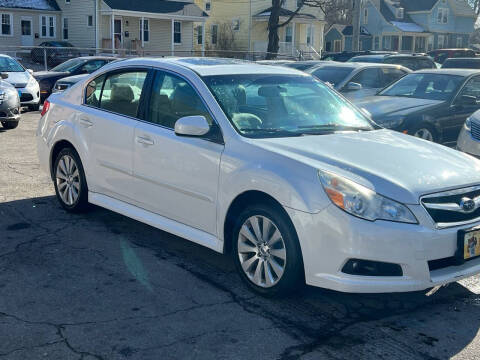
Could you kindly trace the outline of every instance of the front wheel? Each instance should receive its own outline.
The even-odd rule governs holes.
[[[58,199],[63,208],[70,212],[79,212],[85,210],[88,205],[88,189],[82,164],[76,151],[71,148],[64,148],[59,153],[56,158],[54,165],[54,182],[57,199]]]
[[[296,233],[290,220],[286,214],[275,206],[259,204],[245,209],[239,216],[233,231],[233,256],[236,267],[243,281],[254,291],[265,296],[282,296],[304,284],[302,256]]]
[[[421,138],[425,140],[433,142],[437,142],[437,136],[435,130],[430,126],[425,124],[421,124],[411,132],[412,135],[416,137]]]

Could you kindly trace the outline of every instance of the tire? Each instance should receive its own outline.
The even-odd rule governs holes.
[[[305,286],[302,255],[296,233],[288,216],[274,204],[259,204],[247,207],[238,217],[232,233],[232,254],[235,265],[240,276],[250,289],[263,296],[272,297],[280,297]],[[271,242],[256,241],[258,231],[263,239],[265,232]],[[259,226],[255,232],[255,221]],[[267,231],[262,227],[267,223]]]
[[[437,133],[434,128],[430,125],[426,124],[419,124],[418,126],[413,129],[409,132],[412,135],[416,137],[422,138],[422,139],[434,142],[438,142],[439,139]]]
[[[70,212],[80,212],[85,211],[88,207],[88,190],[84,170],[80,159],[77,153],[73,148],[68,147],[61,150],[58,154],[55,160],[53,170],[54,185],[57,198],[63,208]]]
[[[28,105],[29,112],[30,111],[39,111],[40,105],[40,103],[32,105]]]
[[[19,122],[17,121],[2,121],[1,123],[4,129],[7,130],[14,129],[18,127]]]

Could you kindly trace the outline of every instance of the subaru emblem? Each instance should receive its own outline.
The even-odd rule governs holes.
[[[475,201],[469,198],[465,197],[463,198],[462,198],[459,205],[463,212],[468,213],[475,211],[476,207]]]

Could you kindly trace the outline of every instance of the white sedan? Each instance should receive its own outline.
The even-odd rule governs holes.
[[[480,162],[453,149],[381,128],[318,79],[293,69],[228,60],[187,58],[183,59],[133,59],[108,65],[62,93],[52,95],[45,103],[37,132],[39,157],[43,168],[51,175],[59,202],[68,211],[81,211],[92,203],[149,224],[220,252],[230,253],[242,278],[253,290],[266,295],[280,295],[305,283],[346,292],[390,292],[422,290],[480,273]]]
[[[0,54],[0,73],[5,73],[9,75],[6,81],[15,87],[20,98],[21,105],[27,107],[31,110],[38,110],[40,105],[40,90],[38,82],[32,75],[33,71],[25,68],[15,59],[7,55]]]

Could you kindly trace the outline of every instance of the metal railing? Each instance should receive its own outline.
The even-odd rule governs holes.
[[[169,57],[173,56],[178,57],[219,57],[249,60],[261,60],[267,58],[268,52],[256,51],[226,50],[217,49],[199,50],[195,49],[187,50],[177,50],[173,51],[170,49],[161,50],[112,48],[90,48],[68,47],[20,46],[14,46],[0,45],[0,54],[6,54],[18,59],[25,67],[35,71],[48,70],[61,63],[70,59],[82,56],[112,56],[118,58],[143,57]],[[286,59],[295,60],[300,59],[300,54],[284,53],[280,53],[276,55],[276,59]]]

